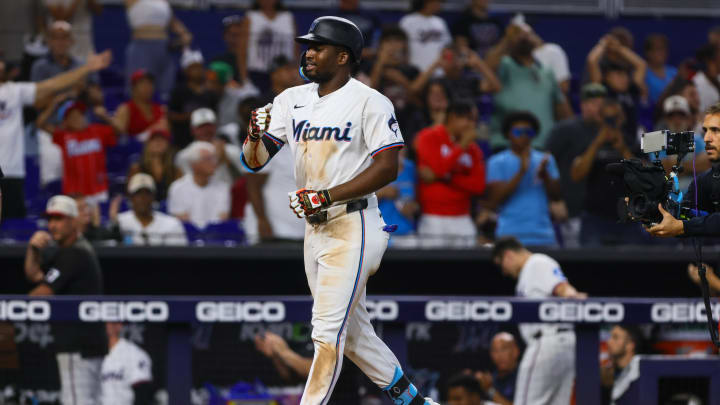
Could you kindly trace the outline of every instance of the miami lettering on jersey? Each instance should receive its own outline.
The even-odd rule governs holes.
[[[348,135],[352,126],[352,122],[347,122],[343,132],[339,127],[321,126],[311,126],[311,123],[307,120],[302,120],[296,124],[293,118],[293,135],[295,142],[299,142],[301,138],[303,142],[314,141],[328,141],[333,139],[338,142],[349,142],[353,139]]]
[[[102,150],[102,145],[100,139],[92,139],[81,141],[70,139],[66,144],[68,156],[72,157],[82,155],[99,152],[103,151]]]

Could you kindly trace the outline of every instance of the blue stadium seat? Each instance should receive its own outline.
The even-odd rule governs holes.
[[[206,226],[202,233],[203,235],[203,239],[207,244],[231,246],[240,245],[244,244],[246,240],[245,233],[242,226],[242,222],[238,220],[229,220],[218,223],[212,223]]]
[[[44,224],[44,220],[34,217],[28,217],[30,218],[4,219],[0,225],[0,240],[11,240],[17,242],[27,242],[34,232],[42,228]]]

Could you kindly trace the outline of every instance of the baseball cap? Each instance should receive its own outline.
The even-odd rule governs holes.
[[[581,91],[581,100],[586,100],[592,98],[603,97],[607,97],[607,92],[606,87],[599,83],[589,83],[582,86]]]
[[[132,195],[141,190],[146,189],[154,193],[156,190],[155,182],[151,176],[145,173],[137,173],[131,177],[128,183],[128,193]]]
[[[139,69],[132,73],[131,78],[131,84],[133,85],[138,81],[141,79],[145,78],[149,78],[150,80],[154,80],[154,76],[146,70],[144,69]]]
[[[204,64],[204,59],[201,51],[197,50],[194,51],[189,49],[183,51],[181,58],[181,65],[182,69],[186,69],[188,67],[193,64]]]
[[[232,67],[228,63],[221,61],[217,61],[210,63],[209,68],[210,71],[215,74],[219,82],[224,85],[233,78],[234,71]]]
[[[195,128],[202,125],[211,123],[212,124],[216,124],[216,116],[212,109],[206,108],[200,108],[193,111],[191,115],[191,127]]]
[[[87,107],[83,102],[75,100],[70,100],[61,105],[58,111],[58,115],[64,121],[72,110],[78,110],[82,113],[86,112]]]
[[[681,112],[687,115],[690,115],[690,109],[689,104],[686,99],[682,96],[678,95],[674,95],[669,97],[664,101],[663,106],[663,110],[665,114],[669,114],[675,112]]]
[[[78,209],[76,201],[72,198],[68,196],[62,195],[56,195],[51,198],[48,202],[46,207],[45,216],[64,216],[74,218],[78,216]]]

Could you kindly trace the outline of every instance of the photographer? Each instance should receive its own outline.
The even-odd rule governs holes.
[[[695,209],[697,195],[697,206],[700,210],[707,211],[710,215],[682,221],[675,218],[659,205],[658,209],[663,216],[661,223],[646,229],[651,235],[660,237],[689,236],[720,236],[720,103],[716,103],[707,109],[703,123],[704,138],[707,155],[712,164],[712,169],[703,174],[697,178],[697,189],[695,181],[691,183],[686,194],[688,196],[691,208]]]

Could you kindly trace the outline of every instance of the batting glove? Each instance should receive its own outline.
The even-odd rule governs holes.
[[[265,106],[252,111],[251,114],[248,130],[248,136],[251,141],[256,142],[261,138],[263,134],[269,127],[271,118],[270,113],[272,106],[271,102]]]
[[[331,205],[331,199],[328,190],[323,190],[317,191],[313,190],[301,189],[290,193],[289,192],[290,207],[299,218],[303,218],[307,216],[312,215]]]

